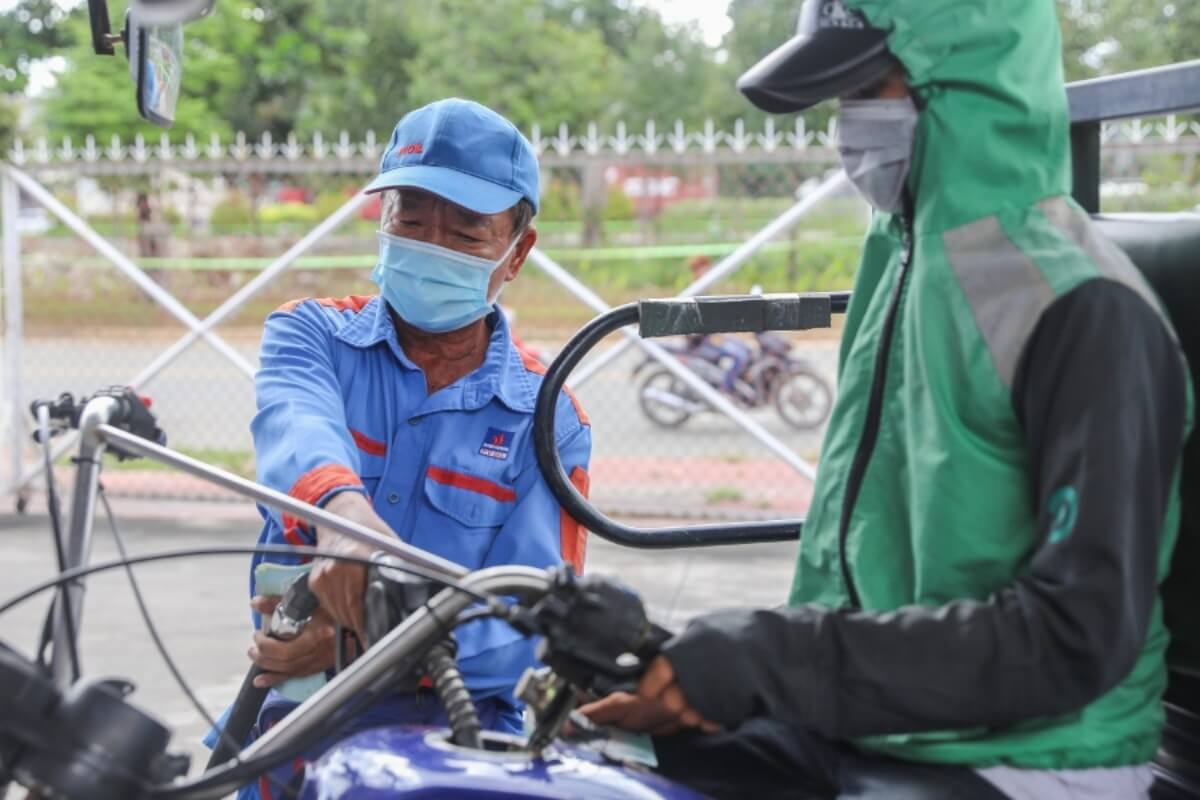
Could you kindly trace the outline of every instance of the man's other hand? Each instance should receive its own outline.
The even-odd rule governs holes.
[[[298,637],[287,642],[271,638],[261,631],[255,632],[248,655],[252,661],[267,672],[255,677],[254,685],[260,688],[273,687],[291,678],[305,676],[323,672],[334,665],[336,628],[332,619],[323,609],[318,609]],[[271,615],[281,598],[277,596],[255,596],[251,602],[253,609],[266,618]]]
[[[318,557],[309,576],[309,588],[318,598],[321,608],[327,612],[334,621],[355,632],[362,641],[366,641],[363,613],[367,568],[364,564]],[[389,536],[395,536],[385,522],[377,515],[366,497],[358,492],[344,492],[333,496],[325,506],[326,510]],[[317,528],[317,546],[337,553],[366,559],[371,557],[375,549],[333,532]]]
[[[636,694],[615,693],[578,709],[594,723],[661,736],[675,733],[684,728],[697,728],[706,733],[714,733],[721,728],[716,724],[704,719],[700,713],[689,704],[682,690],[676,682],[672,666],[665,657],[659,656],[652,663],[640,682]]]

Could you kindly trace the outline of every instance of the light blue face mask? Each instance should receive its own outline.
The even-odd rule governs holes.
[[[473,256],[428,243],[393,235],[379,231],[380,259],[370,278],[380,287],[382,296],[400,317],[413,326],[430,333],[442,333],[464,327],[489,314],[499,294],[488,298],[488,286],[494,271],[506,262],[521,237],[515,238],[501,257],[495,260]]]

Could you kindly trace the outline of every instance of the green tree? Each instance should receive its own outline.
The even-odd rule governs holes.
[[[18,114],[14,102],[0,95],[0,162],[6,158],[16,136],[17,130]]]
[[[719,97],[713,100],[714,107],[721,109],[721,119],[727,125],[735,118],[744,118],[752,125],[760,126],[769,115],[754,108],[747,99],[736,90],[736,82],[741,75],[765,56],[793,36],[797,25],[799,4],[788,0],[731,0],[728,12],[733,24],[721,44],[724,57],[722,80],[718,84]],[[824,126],[833,108],[827,104],[804,113],[805,120],[812,126]],[[782,119],[776,114],[776,126],[791,126],[791,116]]]
[[[721,91],[720,83],[726,76],[716,61],[714,50],[703,41],[700,31],[694,26],[666,26],[657,14],[643,14],[633,35],[626,45],[620,66],[623,75],[609,104],[611,114],[640,128],[648,119],[659,123],[660,129],[681,120],[694,126],[719,110],[713,102],[729,93]]]
[[[414,38],[420,44],[408,67],[408,101],[413,107],[451,95],[474,99],[498,111],[526,131],[535,123],[545,126],[563,122],[575,127],[604,116],[620,82],[620,66],[598,31],[576,29],[550,18],[540,4],[529,0],[497,0],[484,4],[463,0],[435,0],[413,14]]]
[[[359,52],[374,34],[370,26],[371,18],[361,13],[362,8],[377,8],[380,3],[337,0],[275,0],[267,2],[244,4],[240,13],[243,25],[256,29],[251,48],[229,48],[235,59],[241,82],[239,90],[222,109],[233,128],[255,137],[266,131],[278,138],[303,127],[346,128],[363,129],[358,120],[343,115],[356,107],[344,101],[363,91],[357,81],[365,76],[355,72],[346,73],[346,67],[362,58]]]
[[[659,15],[650,8],[632,3],[628,0],[549,0],[543,6],[548,17],[577,30],[599,32],[608,48],[622,58],[627,57],[632,46],[646,23],[662,23]]]
[[[92,51],[86,13],[76,15],[69,21],[77,43],[64,54],[69,65],[46,98],[41,110],[41,125],[52,138],[70,137],[77,143],[92,133],[102,145],[114,134],[128,141],[139,133],[150,142],[156,142],[162,130],[138,118],[132,80],[123,47],[118,46],[116,56],[98,56]],[[227,138],[232,131],[225,108],[240,94],[243,81],[234,54],[254,48],[255,28],[246,25],[240,11],[250,5],[239,0],[221,0],[211,16],[185,27],[183,81],[171,137],[193,134],[205,140],[214,132]],[[113,24],[123,18],[123,11],[113,9]]]
[[[1063,32],[1065,68],[1069,80],[1074,80],[1163,65],[1196,58],[1196,42],[1200,40],[1200,5],[1192,0],[1057,0]]]
[[[0,17],[0,94],[23,92],[27,86],[31,67],[34,62],[68,46],[71,42],[71,32],[64,23],[67,15],[53,0],[20,0]]]
[[[370,130],[385,138],[396,122],[411,106],[408,96],[410,63],[418,48],[407,7],[390,0],[357,0],[331,4],[327,22],[343,36],[340,51],[314,79],[311,90],[298,115],[297,128],[304,135],[319,131],[330,133],[344,129],[357,137]]]

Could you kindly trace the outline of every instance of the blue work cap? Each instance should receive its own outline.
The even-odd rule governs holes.
[[[406,114],[396,126],[381,160],[379,174],[364,190],[369,193],[394,188],[414,188],[427,191],[479,214],[496,214],[513,207],[522,198],[529,200],[536,214],[539,206],[539,168],[532,146],[516,127],[495,112],[478,103],[452,98],[432,103]]]

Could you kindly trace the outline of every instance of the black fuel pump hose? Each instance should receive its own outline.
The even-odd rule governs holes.
[[[254,680],[267,671],[255,664],[249,669],[240,687],[221,734],[218,738],[206,767],[206,771],[218,767],[236,756],[256,722],[270,688],[256,686]],[[267,631],[270,636],[283,640],[295,638],[318,607],[318,600],[308,587],[308,574],[301,574],[288,588],[272,616]]]
[[[622,524],[604,515],[575,488],[562,465],[555,439],[555,416],[558,397],[572,371],[601,340],[627,326],[637,324],[644,328],[642,335],[663,336],[691,332],[745,331],[823,326],[811,323],[814,301],[824,300],[825,320],[832,313],[845,313],[850,293],[835,293],[818,297],[804,295],[697,299],[691,306],[685,301],[648,301],[623,305],[593,319],[576,333],[547,369],[535,405],[534,438],[538,465],[552,493],[569,516],[603,538],[628,547],[658,549],[798,540],[804,520],[793,520],[715,525],[690,525],[656,528],[641,528]],[[643,312],[654,319],[643,319]]]

